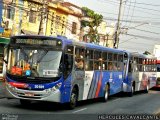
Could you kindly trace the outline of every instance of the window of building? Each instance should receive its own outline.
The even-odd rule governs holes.
[[[36,12],[32,10],[30,10],[29,18],[29,22],[34,23],[36,22]]]
[[[59,29],[59,27],[61,23],[61,17],[57,15],[56,16],[55,28],[58,29]]]
[[[77,23],[75,22],[73,22],[72,25],[72,34],[76,34],[77,27]]]
[[[15,13],[15,8],[14,8],[10,6],[8,6],[7,9],[7,16],[5,16],[9,19],[12,19],[13,21]]]

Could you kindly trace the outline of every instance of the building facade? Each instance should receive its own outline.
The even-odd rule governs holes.
[[[66,28],[65,36],[70,39],[72,39],[78,41],[80,40],[80,36],[81,22],[82,17],[83,19],[83,14],[82,9],[78,6],[68,2],[65,2],[61,4],[63,5],[63,6],[69,9],[71,10],[69,11],[73,11],[69,14],[68,15],[67,20],[68,22]]]

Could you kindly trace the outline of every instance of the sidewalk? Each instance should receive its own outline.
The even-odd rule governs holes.
[[[0,81],[0,99],[4,98],[4,82]]]

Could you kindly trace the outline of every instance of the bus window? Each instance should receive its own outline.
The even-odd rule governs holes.
[[[93,70],[93,50],[86,50],[85,53],[86,62],[85,66],[85,70],[89,70],[87,71],[92,70]]]
[[[67,48],[66,53],[74,55],[73,54],[73,46],[67,46]]]
[[[107,52],[103,52],[102,55],[102,68],[103,70],[107,70],[107,61],[108,57],[107,59],[108,55]]]
[[[108,53],[108,59],[109,61],[113,61],[113,57],[112,56],[113,54],[112,53]]]
[[[93,60],[89,60],[87,59],[85,66],[85,70],[93,70]]]
[[[104,61],[108,60],[107,59],[107,52],[103,52],[102,55]]]
[[[117,71],[117,62],[113,62],[113,70],[116,71]]]
[[[113,61],[117,61],[117,54],[112,55],[114,56],[113,59]]]
[[[86,50],[85,55],[86,58],[89,59],[93,59],[93,50]]]
[[[123,62],[118,62],[117,65],[117,70],[120,71],[124,70],[124,66]]]
[[[101,51],[94,51],[94,70],[101,70],[102,68],[102,55],[101,57],[102,53]]]
[[[157,72],[160,72],[160,64],[157,64]]]
[[[123,55],[121,54],[119,55],[118,56],[118,62],[123,62]]]
[[[73,55],[69,54],[65,54],[64,57],[64,77],[66,78],[68,76],[72,69],[73,63]],[[62,67],[62,69],[63,69],[63,68]]]
[[[61,64],[63,65],[59,68],[63,70],[62,71],[64,70],[64,78],[66,78],[68,76],[72,69],[73,65],[73,53],[74,47],[72,46],[67,46],[66,51],[66,53],[64,55],[64,64]],[[64,67],[64,68],[63,69],[63,67]]]
[[[79,69],[84,69],[84,49],[80,48],[76,48],[75,55],[75,67]]]
[[[112,62],[108,62],[108,70],[113,70],[113,66]]]

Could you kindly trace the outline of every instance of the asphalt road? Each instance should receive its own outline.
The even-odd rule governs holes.
[[[65,106],[60,104],[53,103],[39,102],[35,102],[30,105],[25,107],[20,105],[19,101],[14,99],[9,99],[9,100],[4,98],[0,100],[0,112],[2,116],[0,117],[4,118],[8,117],[15,118],[15,120],[24,119],[31,119],[29,120],[35,119],[39,120],[43,119],[53,119],[57,120],[62,119],[66,120],[71,119],[77,119],[75,120],[84,119],[82,120],[87,119],[87,120],[94,119],[98,119],[98,115],[110,114],[111,115],[120,114],[118,115],[124,114],[128,115],[129,114],[158,114],[160,113],[160,90],[150,90],[148,94],[141,92],[136,93],[133,97],[129,97],[120,94],[109,97],[111,98],[105,103],[104,103],[99,100],[91,100],[79,102],[78,106],[73,110],[67,110]]]

